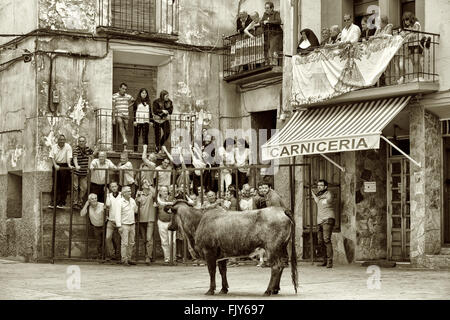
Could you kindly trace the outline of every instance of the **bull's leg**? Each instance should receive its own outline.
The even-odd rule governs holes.
[[[275,285],[272,293],[277,295],[280,290],[280,282],[282,274],[282,273],[284,269],[285,268],[281,267],[279,272],[275,281]]]
[[[220,292],[220,294],[227,294],[229,286],[228,285],[226,271],[227,273],[227,260],[222,260],[218,262],[219,271],[221,275],[222,281],[222,288]]]
[[[276,280],[279,272],[279,268],[278,265],[272,265],[271,268],[271,276],[268,287],[264,294],[265,296],[269,296],[274,293],[274,289]]]
[[[206,295],[214,295],[214,292],[216,288],[215,276],[216,270],[216,256],[210,253],[206,254],[205,255],[206,260],[208,268],[208,269],[210,276],[210,286],[209,290],[204,294]]]

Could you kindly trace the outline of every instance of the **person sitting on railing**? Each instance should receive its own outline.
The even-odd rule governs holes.
[[[153,117],[154,121],[155,137],[156,151],[163,153],[163,149],[162,151],[161,148],[170,136],[170,132],[171,128],[169,118],[168,116],[172,114],[173,110],[173,104],[169,97],[169,92],[163,89],[160,93],[160,97],[153,102]],[[163,130],[163,134],[161,138],[161,128]]]
[[[407,50],[400,49],[403,51],[403,59],[400,57],[399,64],[400,79],[398,80],[398,84],[403,83],[406,75],[405,69],[405,65],[410,61],[412,55],[413,61],[412,60],[413,68],[413,75],[414,79],[411,81],[424,81],[424,79],[421,75],[422,70],[421,69],[423,48],[420,44],[418,37],[421,30],[421,26],[418,20],[413,13],[408,11],[403,14],[402,18],[402,22],[403,30],[405,30],[400,33],[407,39]]]
[[[153,120],[152,117],[151,104],[149,94],[147,89],[141,88],[133,104],[134,134],[134,151],[138,151],[139,136],[142,135],[143,139],[143,144],[148,146],[148,139],[149,127]]]
[[[375,37],[387,35],[392,35],[393,33],[393,26],[390,22],[389,24],[388,17],[385,15],[384,15],[380,17],[380,24],[378,28],[376,30],[374,35]]]
[[[80,216],[85,216],[89,211],[89,219],[94,231],[94,235],[97,241],[97,259],[102,259],[103,244],[104,222],[105,224],[104,209],[104,203],[98,202],[97,195],[93,193],[88,195],[88,200],[83,207],[80,212]]]
[[[351,14],[345,14],[344,17],[344,28],[342,29],[341,36],[341,42],[344,43],[348,42],[352,43],[356,43],[359,39],[361,34],[361,31],[359,27],[353,23],[353,19]]]
[[[236,166],[238,167],[238,179],[237,183],[238,185],[238,189],[241,189],[244,184],[248,183],[250,174],[250,168],[241,168],[249,165],[251,161],[251,156],[250,147],[248,143],[245,139],[241,138],[236,140],[236,147],[234,151],[235,153]]]
[[[312,30],[310,29],[304,29],[300,31],[301,38],[297,48],[297,52],[301,55],[307,55],[318,47],[319,47],[319,42],[316,36]]]
[[[60,169],[63,168],[67,168],[71,169],[74,167],[71,165],[72,159],[72,148],[70,144],[66,143],[66,139],[64,135],[60,133],[56,144],[52,145],[49,156],[52,162],[52,182],[51,203],[48,207],[54,207],[55,203],[58,208],[63,208],[66,204],[67,191],[68,191],[71,184],[71,171]],[[57,188],[56,195],[56,199],[54,199],[55,188]],[[56,176],[56,187],[55,184],[55,174]]]
[[[241,34],[244,34],[244,31],[248,25],[252,22],[252,18],[250,17],[246,11],[241,11],[239,14],[237,21],[237,27],[236,31]]]
[[[117,169],[117,167],[108,159],[105,151],[99,151],[98,158],[93,160],[90,165],[91,173],[91,177],[90,192],[97,194],[98,201],[103,202],[105,201],[105,184],[108,184],[109,180],[109,175],[107,178],[106,173],[107,169]],[[99,170],[93,170],[97,168]]]
[[[202,153],[201,149],[195,144],[190,150],[192,161],[193,166],[197,169],[206,168],[206,164],[204,160],[203,161]],[[198,187],[201,187],[201,178],[203,175],[203,181],[205,181],[204,176],[205,178],[205,172],[202,174],[201,170],[194,170],[193,177],[192,175],[193,185],[193,190],[196,195],[199,195],[198,191]]]
[[[331,32],[329,28],[325,27],[321,29],[321,40],[322,40],[320,44],[321,47],[326,46],[324,45],[329,44],[331,36]]]
[[[221,161],[216,161],[216,152],[217,146],[215,141],[211,135],[207,134],[204,138],[202,149],[202,158],[205,163],[207,168],[217,167]],[[218,170],[204,170],[204,191],[212,190],[214,191],[218,191]]]
[[[130,95],[126,93],[128,87],[126,83],[121,83],[119,88],[119,92],[113,94],[112,99],[112,109],[113,113],[112,114],[113,124],[118,124],[120,133],[123,139],[123,143],[125,146],[128,144],[127,137],[127,133],[129,117],[129,107],[133,104],[134,98]]]
[[[120,155],[120,161],[118,165],[118,169],[122,169],[119,173],[119,185],[121,189],[125,187],[129,187],[131,191],[131,194],[134,198],[135,192],[135,182],[134,177],[133,166],[128,157],[128,153],[125,152]]]
[[[143,148],[142,159],[143,163],[141,164],[140,169],[149,170],[153,170],[156,168],[156,164],[157,158],[155,153],[150,153],[147,158],[147,145],[144,145]],[[152,185],[154,185],[154,171],[140,171],[141,175],[141,186],[143,182],[145,180],[146,180]]]
[[[234,149],[236,144],[235,140],[231,138],[227,138],[224,142],[223,147],[220,147],[218,151],[218,159],[221,167],[227,167],[227,169],[221,170],[220,186],[219,190],[227,190],[229,185],[234,184],[233,173],[233,168],[236,163]]]
[[[281,26],[282,21],[281,20],[280,12],[274,10],[274,6],[273,2],[265,2],[265,12],[261,20],[261,23],[264,27],[264,31],[268,31],[265,35],[265,40],[269,45],[267,49],[267,56],[269,64],[274,65],[278,65],[278,57],[281,52],[283,47],[282,41],[283,32]]]

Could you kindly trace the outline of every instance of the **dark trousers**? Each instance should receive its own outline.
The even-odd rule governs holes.
[[[138,149],[139,136],[142,135],[143,137],[143,144],[149,145],[148,144],[148,139],[149,127],[149,123],[138,123],[134,128],[134,150],[137,151]]]
[[[248,183],[249,179],[246,173],[244,173],[238,170],[238,190],[242,190],[242,188],[244,184]]]
[[[93,193],[97,195],[98,202],[100,202],[104,203],[105,199],[104,194],[104,190],[105,186],[104,184],[100,185],[95,183],[91,183],[90,188],[90,193]]]
[[[62,168],[67,168],[69,164],[63,163],[57,163],[62,169],[56,171],[53,165],[52,170],[52,191],[51,195],[52,201],[55,205],[65,205],[66,203],[67,192],[72,184],[71,183],[71,171],[63,169]],[[56,199],[54,199],[55,185],[55,173],[56,175]]]
[[[94,226],[92,225],[94,232],[95,239],[97,240],[97,252],[99,257],[102,256],[103,247],[104,235],[104,230],[103,226],[97,227],[99,226]]]
[[[335,219],[328,219],[320,224],[319,223],[318,230],[318,243],[319,247],[324,253],[324,261],[328,259],[328,260],[332,260],[333,258],[333,251],[331,239],[332,231],[335,223]]]
[[[166,121],[160,124],[156,122],[154,123],[155,135],[155,143],[157,148],[160,149],[164,144],[166,142],[170,135],[170,124],[169,120]],[[163,130],[163,134],[161,138],[161,129]]]

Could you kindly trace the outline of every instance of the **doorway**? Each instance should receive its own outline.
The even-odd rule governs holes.
[[[388,159],[387,199],[388,215],[387,220],[388,260],[397,261],[409,261],[410,251],[410,235],[411,229],[410,224],[411,220],[410,213],[410,163],[408,159],[404,157],[394,157]]]

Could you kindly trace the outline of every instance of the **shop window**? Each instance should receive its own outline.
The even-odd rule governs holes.
[[[7,218],[22,218],[22,172],[8,172],[7,193]]]

